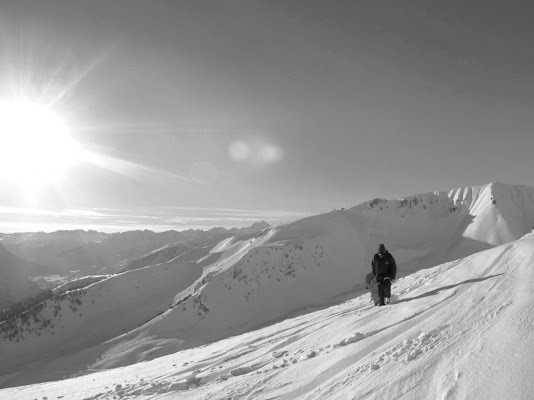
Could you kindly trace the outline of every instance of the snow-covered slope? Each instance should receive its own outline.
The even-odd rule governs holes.
[[[160,345],[154,343],[162,341],[158,338],[139,338],[136,329],[165,311],[173,304],[175,296],[186,289],[193,290],[203,284],[202,273],[208,271],[212,262],[221,258],[227,262],[233,262],[243,256],[249,245],[251,234],[243,234],[223,240],[216,246],[200,247],[167,262],[110,276],[95,276],[85,277],[62,285],[54,290],[54,297],[14,319],[0,324],[0,356],[2,360],[0,386],[58,378],[64,375],[63,371],[84,370],[90,365],[111,359],[114,366],[154,358],[162,353],[157,350],[158,346],[168,352],[180,348],[181,341],[168,341]],[[134,332],[136,346],[134,356],[130,359],[122,344],[129,336],[130,331]],[[38,373],[40,368],[47,369],[47,374]],[[144,340],[148,343],[145,347],[141,343]],[[117,351],[120,356],[115,359]]]
[[[108,275],[91,275],[93,276],[88,276],[81,278],[75,279],[62,284],[54,288],[52,292],[56,295],[62,294],[70,291],[79,289],[84,288],[94,283],[105,279],[109,277]]]
[[[397,260],[400,276],[515,240],[530,230],[534,222],[534,189],[528,187],[491,184],[483,186],[412,196],[399,200],[374,200],[349,209],[308,218],[275,229],[265,230],[244,240],[230,237],[214,246],[195,249],[194,263],[202,273],[190,287],[169,288],[169,296],[174,289],[172,305],[159,316],[139,327],[121,323],[117,325],[126,330],[124,335],[116,336],[121,329],[106,329],[106,343],[75,359],[64,357],[52,362],[64,368],[107,368],[134,363],[237,335],[282,319],[308,308],[335,304],[340,298],[362,288],[364,279],[370,268],[370,260],[379,243],[385,243]],[[35,361],[40,355],[39,348],[45,344],[44,338],[31,336],[35,351],[32,356],[24,346],[25,339],[18,344],[11,342],[2,345],[13,360],[23,356]],[[13,368],[9,370],[18,375],[10,378],[9,383],[32,382],[27,370]],[[85,350],[92,342],[80,340],[77,351]],[[103,304],[92,310],[88,304],[87,312],[100,314]],[[115,314],[111,312],[98,323],[113,320]],[[77,336],[66,328],[63,335],[71,337]],[[129,275],[121,274],[114,278],[118,282]],[[80,329],[88,320],[80,316]],[[147,353],[147,348],[157,349]],[[105,280],[94,285],[105,284]]]
[[[133,270],[160,263],[169,261],[179,256],[189,250],[192,246],[187,243],[171,243],[131,261],[123,267],[121,268],[121,272]]]
[[[168,309],[177,293],[191,285],[202,273],[202,268],[195,263],[174,262],[161,264],[124,273],[101,280],[93,278],[85,287],[75,290],[65,291],[60,288],[55,296],[37,307],[18,317],[0,324],[2,368],[6,370],[39,359],[89,348],[136,328]]]
[[[415,273],[400,279],[394,285],[394,304],[379,308],[371,306],[368,294],[354,294],[341,299],[334,305],[312,310],[258,330],[142,363],[67,380],[0,391],[2,399],[60,398],[77,399],[210,399],[217,400],[240,399],[400,399],[506,399],[529,400],[534,392],[534,291],[534,236],[530,235],[517,241]]]

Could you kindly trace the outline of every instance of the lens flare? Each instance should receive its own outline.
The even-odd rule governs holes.
[[[251,150],[248,144],[242,140],[238,140],[231,143],[229,147],[229,154],[232,159],[236,161],[243,161],[249,158],[251,154]]]
[[[284,154],[281,148],[264,140],[258,139],[252,140],[236,140],[230,143],[228,150],[229,155],[232,160],[238,162],[245,162],[252,165],[263,165],[276,163],[282,160]]]

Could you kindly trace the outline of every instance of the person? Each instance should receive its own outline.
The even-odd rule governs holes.
[[[394,258],[385,248],[384,244],[380,244],[378,251],[374,256],[372,262],[372,273],[375,275],[378,287],[378,305],[382,306],[390,303],[391,293],[391,282],[395,279],[397,270],[396,264]]]

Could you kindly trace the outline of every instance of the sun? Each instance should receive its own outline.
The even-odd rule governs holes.
[[[34,187],[48,183],[57,182],[71,166],[83,160],[84,152],[81,146],[72,138],[68,124],[58,111],[47,105],[25,99],[8,100],[0,103],[0,178],[16,182],[26,186]]]

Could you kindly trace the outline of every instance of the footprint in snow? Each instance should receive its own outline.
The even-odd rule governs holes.
[[[280,358],[287,354],[287,350],[277,350],[272,352],[272,357],[275,358]]]
[[[253,371],[252,370],[250,367],[240,367],[230,371],[230,374],[233,376],[238,376],[247,374]]]
[[[278,363],[273,365],[272,369],[277,369],[284,368],[288,366],[289,366],[288,360],[286,359],[285,359],[281,361],[283,362]]]
[[[428,332],[421,332],[417,335],[411,338],[408,338],[399,343],[389,350],[381,354],[374,360],[374,364],[380,365],[392,360],[403,363],[412,361],[416,359],[421,355],[433,349],[441,339],[444,330],[447,326],[441,326],[443,327],[436,328]]]
[[[244,375],[257,370],[261,368],[264,365],[260,364],[254,364],[256,365],[245,366],[239,367],[232,370],[230,370],[230,375],[235,376],[239,376]]]
[[[307,352],[304,356],[304,358],[310,359],[308,358],[314,358],[317,354],[318,353],[313,350],[311,350]]]
[[[355,343],[365,338],[366,336],[365,334],[358,332],[356,332],[351,336],[347,338],[342,339],[336,346],[345,346],[349,344]]]

